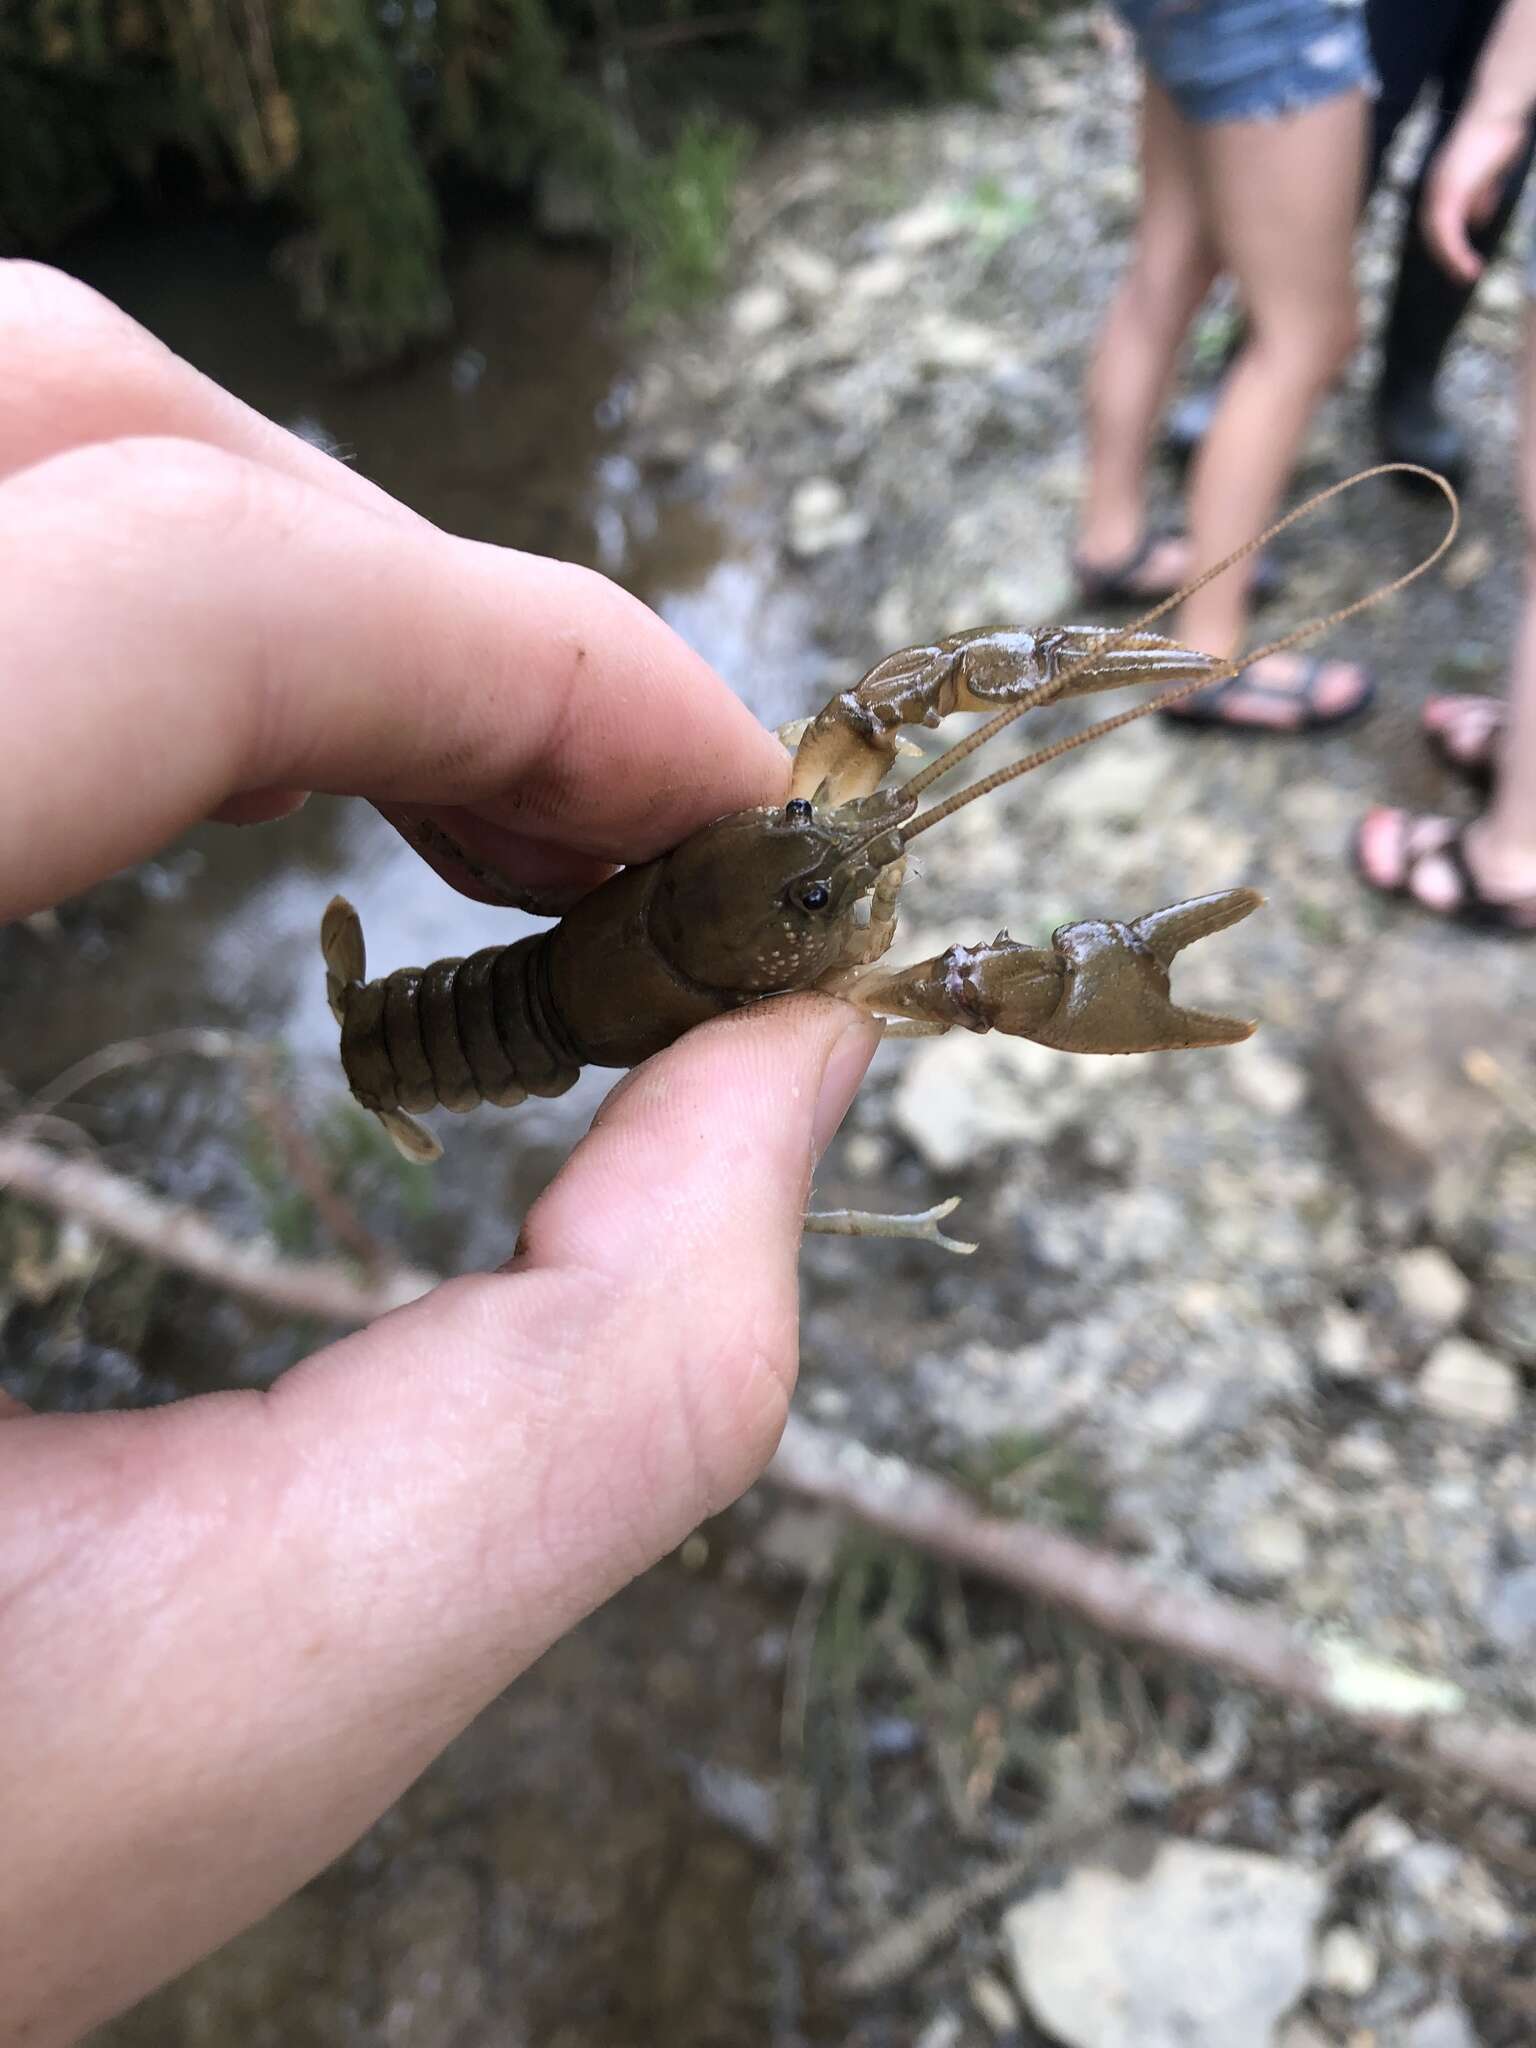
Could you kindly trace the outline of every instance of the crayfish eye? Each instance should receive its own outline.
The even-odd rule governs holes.
[[[801,894],[799,900],[802,907],[807,910],[814,911],[823,909],[830,902],[831,891],[825,884],[815,883],[805,889]]]
[[[785,816],[787,820],[797,823],[810,823],[813,813],[813,808],[809,800],[802,798],[793,798],[785,805]]]

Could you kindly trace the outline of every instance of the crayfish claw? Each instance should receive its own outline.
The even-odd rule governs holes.
[[[1251,889],[1231,889],[1150,912],[1130,923],[1090,919],[1057,928],[1048,948],[1033,948],[1000,935],[991,945],[950,947],[944,954],[906,968],[861,977],[851,994],[876,1014],[908,1020],[920,1031],[962,1027],[977,1032],[995,1031],[1074,1053],[1111,1054],[1213,1047],[1241,1042],[1257,1027],[1248,1021],[1181,1007],[1172,1000],[1169,966],[1183,948],[1248,916],[1263,900]]]
[[[1109,636],[1103,628],[1068,626],[1057,629],[1050,635],[1052,666],[1073,671],[1061,693],[1063,699],[1131,685],[1174,687],[1214,681],[1230,670],[1230,664],[1216,656],[1187,648],[1153,632],[1134,633],[1113,647],[1100,647]]]
[[[1197,940],[1235,924],[1263,905],[1264,897],[1250,888],[1231,888],[1146,913],[1131,922],[1130,930],[1144,943],[1163,966],[1168,968],[1179,952]]]
[[[1063,927],[1053,934],[1052,947],[1065,965],[1061,1002],[1045,1026],[1029,1034],[1065,1050],[1106,1053],[1197,1049],[1240,1043],[1256,1030],[1254,1022],[1185,1008],[1172,1001],[1169,976],[1170,964],[1185,947],[1244,918],[1261,905],[1262,898],[1250,889],[1232,889],[1149,912],[1127,924],[1093,920]]]

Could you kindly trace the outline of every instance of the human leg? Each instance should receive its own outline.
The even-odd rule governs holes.
[[[1354,345],[1357,321],[1350,252],[1364,158],[1365,104],[1361,91],[1351,91],[1279,117],[1218,123],[1199,131],[1202,181],[1217,249],[1238,283],[1250,316],[1248,337],[1192,474],[1188,499],[1193,571],[1196,575],[1260,531],[1274,514],[1314,407]],[[1246,705],[1241,690],[1229,691],[1224,708],[1231,721],[1283,725],[1299,723],[1276,713],[1273,690],[1309,686],[1308,712],[1325,718],[1345,713],[1366,687],[1358,671],[1338,662],[1309,677],[1305,663],[1277,659],[1264,667],[1265,701]],[[1221,655],[1236,652],[1248,624],[1246,579],[1237,569],[1195,593],[1182,609],[1176,631],[1184,643]]]
[[[1146,79],[1141,128],[1142,208],[1131,259],[1103,328],[1086,387],[1090,470],[1078,546],[1079,560],[1088,571],[1102,571],[1132,555],[1144,535],[1147,467],[1153,432],[1187,327],[1215,272],[1216,260],[1201,206],[1192,129],[1162,87]],[[1150,590],[1181,574],[1184,564],[1158,560],[1156,550],[1136,569]]]
[[[1426,909],[1453,916],[1475,915],[1480,922],[1498,921],[1511,930],[1536,930],[1536,321],[1528,315],[1521,446],[1521,490],[1526,539],[1525,598],[1511,663],[1506,719],[1498,736],[1492,797],[1482,814],[1465,827],[1449,818],[1380,807],[1367,814],[1357,833],[1355,857],[1366,879],[1384,891],[1408,895]]]
[[[1422,198],[1428,168],[1462,108],[1477,61],[1500,9],[1500,0],[1368,0],[1368,26],[1383,89],[1375,111],[1373,140],[1379,157],[1396,126],[1427,79],[1438,81],[1438,116],[1407,203],[1401,235],[1397,277],[1382,339],[1382,363],[1374,407],[1382,458],[1415,462],[1438,470],[1460,487],[1471,470],[1465,435],[1440,408],[1435,386],[1448,344],[1473,295],[1474,287],[1450,276],[1433,257],[1422,231]],[[1529,147],[1509,173],[1497,207],[1472,237],[1481,254],[1491,256],[1500,246],[1532,163]]]

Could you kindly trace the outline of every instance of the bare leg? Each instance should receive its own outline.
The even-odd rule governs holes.
[[[1223,263],[1237,281],[1249,318],[1248,335],[1192,474],[1188,501],[1193,573],[1198,574],[1262,530],[1275,513],[1315,406],[1356,345],[1357,308],[1350,258],[1365,156],[1366,112],[1363,94],[1353,92],[1278,118],[1215,124],[1195,132],[1211,228]],[[1181,610],[1178,637],[1215,654],[1230,655],[1240,647],[1247,625],[1251,561],[1196,593]],[[1351,664],[1332,663],[1316,677],[1311,707],[1322,714],[1342,708],[1363,689],[1363,678]],[[1227,697],[1232,719],[1288,727],[1297,722],[1282,696],[1245,697],[1236,687]],[[1272,691],[1300,685],[1306,666],[1288,655],[1262,664],[1262,679]]]
[[[1521,443],[1521,494],[1526,546],[1524,605],[1510,675],[1508,721],[1499,750],[1496,781],[1488,809],[1467,834],[1467,854],[1474,873],[1485,890],[1497,899],[1536,897],[1536,314],[1527,312]]]
[[[1146,79],[1141,120],[1142,207],[1131,260],[1106,320],[1087,384],[1089,476],[1079,542],[1079,558],[1086,566],[1106,569],[1132,552],[1144,535],[1148,454],[1187,329],[1216,272],[1216,256],[1202,211],[1194,133],[1160,86]],[[1174,546],[1158,550],[1139,571],[1149,588],[1166,587],[1184,573],[1187,550]]]
[[[1526,546],[1524,603],[1511,663],[1507,716],[1498,738],[1496,777],[1488,808],[1466,828],[1461,842],[1471,879],[1484,902],[1508,907],[1512,926],[1536,929],[1536,315],[1528,313],[1520,457],[1522,502]],[[1467,896],[1466,882],[1453,859],[1441,851],[1460,829],[1453,819],[1379,808],[1366,815],[1357,840],[1358,856],[1369,880],[1386,889],[1405,889],[1427,908],[1445,913],[1461,908]]]

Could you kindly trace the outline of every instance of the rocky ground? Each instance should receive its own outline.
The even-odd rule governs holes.
[[[921,843],[897,957],[1009,928],[1034,942],[1073,916],[1120,915],[1237,882],[1263,890],[1267,909],[1180,963],[1186,999],[1260,1018],[1260,1035],[1236,1052],[1100,1061],[963,1037],[886,1050],[824,1175],[823,1196],[865,1207],[915,1208],[955,1191],[972,1260],[905,1245],[807,1245],[803,1405],[813,1418],[964,1477],[994,1504],[1096,1535],[1168,1582],[1215,1587],[1456,1679],[1502,1712],[1536,1719],[1536,1456],[1530,1448],[1536,1366],[1536,949],[1451,930],[1370,896],[1348,870],[1351,822],[1376,798],[1467,807],[1417,746],[1416,709],[1432,687],[1497,688],[1519,590],[1511,367],[1522,309],[1515,270],[1489,279],[1446,386],[1481,453],[1464,536],[1445,568],[1329,642],[1375,666],[1383,698],[1370,722],[1327,741],[1197,736],[1147,721],[974,807]],[[539,1864],[587,1811],[588,1866],[550,1885],[482,1805],[509,1749],[552,1745],[567,1695],[605,1683],[586,1635],[498,1710],[322,1887],[106,2039],[570,2043],[821,2041],[1096,2048],[1508,2048],[1536,2037],[1533,1848],[1515,1818],[1426,1807],[1375,1757],[1191,1677],[1145,1674],[1086,1640],[759,1495],[668,1569],[693,1602],[641,1590],[593,1626],[651,1665],[640,1718],[613,1707],[578,1792],[529,1825]],[[1133,218],[1132,74],[1085,14],[1000,71],[995,104],[813,122],[771,145],[748,175],[726,299],[643,352],[622,428],[629,477],[736,526],[807,624],[821,697],[906,640],[980,623],[1067,616],[1072,519],[1082,482],[1077,386]],[[1373,483],[1282,537],[1283,624],[1342,605],[1434,544],[1440,511]],[[622,1840],[602,1832],[635,1771],[607,1757],[606,1740],[684,1748],[664,1766],[716,1846],[705,1856],[658,1812]],[[1319,486],[1368,463],[1369,349],[1319,422],[1301,483]],[[905,1916],[999,1856],[1021,1858],[1014,1882],[925,1947]],[[789,1690],[785,1729],[712,1693],[699,1663]],[[1395,195],[1375,209],[1362,262],[1372,304],[1390,267]],[[419,1879],[392,1938],[378,1918],[382,1869]]]
[[[1510,371],[1522,301],[1510,268],[1487,284],[1447,384],[1482,456],[1464,537],[1441,573],[1329,642],[1375,666],[1385,702],[1357,733],[1323,742],[1198,737],[1148,721],[1009,789],[922,843],[898,950],[921,954],[1007,925],[1036,940],[1071,915],[1125,914],[1239,881],[1266,893],[1266,911],[1186,963],[1193,999],[1259,1016],[1260,1036],[1236,1052],[1118,1062],[960,1037],[890,1051],[833,1166],[838,1196],[876,1207],[958,1190],[977,1258],[949,1268],[916,1251],[809,1249],[805,1401],[814,1415],[959,1465],[1035,1437],[1074,1447],[1105,1529],[1157,1571],[1272,1600],[1297,1619],[1449,1672],[1527,1715],[1536,1620],[1536,1485],[1529,1378],[1536,1365],[1536,957],[1381,904],[1349,872],[1347,835],[1365,803],[1382,798],[1467,808],[1419,756],[1413,720],[1431,688],[1496,686],[1518,584]],[[1135,207],[1129,76],[1081,17],[1002,75],[998,107],[825,125],[785,141],[755,178],[730,303],[641,378],[632,428],[639,457],[694,477],[742,478],[812,600],[833,687],[902,641],[1003,619],[1031,625],[1070,615],[1069,547],[1083,470],[1075,392]],[[1333,503],[1276,547],[1288,581],[1281,623],[1334,609],[1430,545],[1441,514],[1378,483]],[[1391,1936],[1365,1958],[1339,1932],[1322,1950],[1323,2011],[1288,2040],[1427,2043],[1472,2038],[1449,2005],[1406,2019]],[[1368,349],[1315,432],[1300,487],[1324,484],[1370,462]],[[1390,267],[1400,196],[1377,203],[1361,265],[1371,303]],[[1105,1921],[1083,1883],[1052,1905],[1052,1948]],[[1079,2016],[1051,2022],[1064,2041],[1152,2041]],[[1271,2039],[1228,2013],[1224,2032],[1167,2033],[1168,2041]],[[850,1318],[848,1300],[874,1285],[885,1313]],[[1017,1961],[1030,1908],[1006,1923]]]

